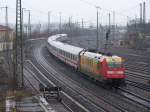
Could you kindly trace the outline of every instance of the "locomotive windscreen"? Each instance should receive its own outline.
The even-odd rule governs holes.
[[[121,68],[122,67],[122,63],[120,62],[108,62],[108,67],[111,68]]]
[[[123,63],[122,64],[122,59],[119,57],[115,58],[107,58],[107,64],[109,68],[121,68]]]

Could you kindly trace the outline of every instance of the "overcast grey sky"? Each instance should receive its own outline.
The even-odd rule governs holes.
[[[133,19],[135,16],[139,17],[139,3],[145,1],[146,1],[147,5],[147,20],[150,19],[150,13],[149,15],[150,7],[150,0],[22,0],[22,5],[23,7],[31,10],[32,16],[32,22],[36,23],[41,22],[47,22],[47,12],[49,11],[53,12],[51,14],[51,21],[54,22],[58,22],[59,20],[59,12],[63,13],[62,14],[62,21],[67,22],[70,15],[71,16],[73,17],[73,21],[78,21],[80,22],[82,17],[86,22],[91,22],[96,23],[96,8],[94,8],[94,5],[100,6],[101,8],[99,15],[100,19],[100,23],[104,24],[108,24],[108,13],[114,11],[116,12],[116,23],[119,24],[125,24],[127,20],[127,16],[128,16]],[[9,8],[9,22],[11,22],[11,23],[15,21],[15,6],[16,0],[0,0],[0,6],[5,6],[6,4]],[[1,24],[4,20],[4,10],[0,10],[0,16],[1,14],[0,22]],[[27,11],[25,14],[25,22],[27,22]],[[88,3],[85,2],[87,1]]]

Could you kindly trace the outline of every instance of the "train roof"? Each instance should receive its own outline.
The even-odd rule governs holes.
[[[48,38],[48,41],[57,41],[58,38],[63,37],[63,38],[68,36],[66,35],[68,34],[56,34],[58,35],[54,35]]]
[[[48,43],[55,47],[70,53],[76,55],[78,55],[80,51],[81,52],[83,49],[83,48],[78,47],[74,46],[64,43],[58,41],[56,40],[60,37],[62,37],[62,33],[61,35],[59,34],[60,35],[53,36],[48,39]],[[64,36],[68,36],[64,34],[63,37]]]
[[[104,55],[102,54],[89,52],[85,52],[84,55],[84,56],[88,56],[86,57],[97,59],[101,61],[101,60],[106,59],[107,61],[111,61],[111,59],[114,59],[118,61],[121,61],[121,58],[120,57],[115,55],[111,56]]]
[[[57,48],[70,53],[76,55],[77,55],[82,51],[85,49],[83,48],[82,48],[74,46],[64,43],[63,43],[56,39],[62,38],[60,37],[66,38],[67,36],[67,34],[58,34],[53,36],[52,36],[48,38],[48,43]],[[83,52],[84,56],[88,56],[87,57],[96,59],[102,61],[104,59],[108,60],[106,61],[111,61],[113,59],[114,61],[114,59],[118,61],[118,62],[122,60],[121,59],[119,56],[113,55],[109,56],[111,55],[105,55],[104,53],[100,54],[102,53],[96,53],[88,51],[84,52]]]

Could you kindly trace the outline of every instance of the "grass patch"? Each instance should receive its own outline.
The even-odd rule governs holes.
[[[23,90],[21,91],[16,91],[14,96],[15,96],[16,101],[20,101],[22,99],[27,97],[31,97],[32,95],[33,94],[28,91]]]
[[[24,98],[33,96],[33,95],[30,91],[24,90],[19,90],[15,91],[14,92],[12,91],[8,91],[6,94],[7,97],[12,97],[13,95],[14,99],[14,100],[19,101],[20,101]]]

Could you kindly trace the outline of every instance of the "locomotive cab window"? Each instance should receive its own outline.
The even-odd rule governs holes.
[[[109,62],[108,65],[109,68],[121,68],[122,67],[122,63],[120,62]]]

